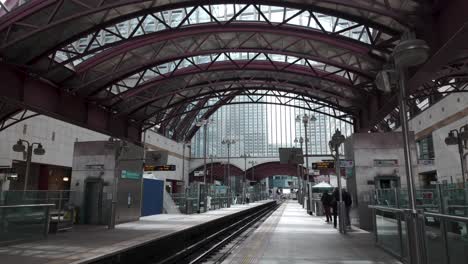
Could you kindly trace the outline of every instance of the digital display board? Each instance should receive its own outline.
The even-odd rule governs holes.
[[[335,163],[333,162],[318,162],[316,163],[312,163],[312,167],[314,170],[323,169],[331,169],[335,168]]]
[[[144,171],[175,171],[176,169],[176,165],[167,165],[153,166],[147,165],[144,167]]]

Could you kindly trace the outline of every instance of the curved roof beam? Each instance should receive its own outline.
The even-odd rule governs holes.
[[[338,88],[345,88],[352,92],[352,94],[365,95],[369,92],[363,89],[367,84],[373,86],[372,81],[357,83],[354,75],[342,70],[331,71],[329,72],[307,60],[302,61],[298,58],[291,62],[285,62],[286,56],[273,57],[275,54],[265,54],[261,53],[253,54],[251,58],[249,53],[222,53],[202,57],[188,58],[158,65],[140,65],[126,77],[109,81],[104,77],[106,84],[93,85],[93,83],[88,83],[76,89],[77,92],[88,97],[93,97],[107,90],[104,96],[108,99],[116,85],[120,85],[126,89],[118,94],[122,98],[128,98],[139,94],[159,84],[177,77],[185,76],[209,72],[224,71],[228,70],[239,71],[255,70],[264,71],[277,71],[279,76],[282,74],[293,73],[316,78],[320,82],[324,85],[331,86],[330,83],[336,84]],[[84,88],[93,89],[86,92],[82,91]],[[110,73],[108,76],[113,77],[115,74]],[[234,55],[239,57],[233,59]]]
[[[263,61],[229,60],[203,64],[176,69],[167,73],[158,75],[153,75],[140,85],[124,91],[112,97],[108,97],[107,93],[116,92],[115,87],[111,87],[106,91],[101,103],[109,105],[117,102],[114,100],[129,100],[134,97],[137,98],[153,98],[154,94],[163,92],[168,89],[178,89],[189,86],[200,81],[215,82],[221,78],[221,73],[249,78],[254,77],[258,74],[272,76],[273,79],[280,79],[291,82],[295,82],[302,81],[312,87],[317,87],[316,90],[324,90],[328,93],[338,95],[337,98],[343,97],[353,99],[361,99],[370,94],[364,90],[354,86],[350,80],[332,73],[325,72],[306,65],[303,66],[268,60]]]
[[[324,35],[320,32],[300,29],[293,27],[278,28],[265,24],[242,23],[237,25],[223,27],[218,25],[204,25],[173,31],[152,34],[122,42],[118,45],[113,45],[103,48],[101,53],[97,53],[94,57],[90,58],[88,53],[77,55],[78,59],[86,55],[87,59],[76,67],[77,74],[84,74],[88,71],[118,56],[130,53],[141,53],[146,49],[150,55],[168,56],[176,51],[179,56],[181,52],[190,56],[198,52],[212,50],[255,50],[274,51],[274,53],[303,54],[304,58],[308,55],[313,59],[329,64],[337,63],[336,67],[349,68],[359,74],[370,76],[367,69],[360,69],[359,64],[381,65],[382,61],[368,55],[372,47],[352,41],[341,40],[328,35]],[[361,60],[361,63],[352,65],[346,64],[338,58],[330,59],[341,53],[351,53]],[[323,46],[327,46],[328,55],[318,52]]]
[[[171,10],[155,15],[148,15],[102,28],[75,41],[62,46],[50,53],[42,56],[49,60],[55,60],[72,68],[82,63],[86,59],[92,58],[101,51],[124,42],[155,34],[169,34],[170,32],[183,30],[196,31],[196,28],[201,26],[218,27],[218,31],[223,28],[228,31],[231,26],[247,25],[269,25],[270,29],[285,30],[285,29],[306,31],[327,36],[332,39],[358,43],[370,49],[376,49],[386,53],[386,46],[392,43],[392,34],[382,32],[365,25],[354,22],[331,17],[321,17],[317,14],[302,10],[286,12],[294,14],[289,18],[281,12],[273,13],[277,19],[273,23],[266,19],[266,15],[271,17],[271,9],[276,7],[270,7],[270,14],[255,15],[254,21],[235,21],[235,23],[228,23],[226,15],[221,16],[214,20],[215,15],[219,16],[219,9],[214,15],[205,7],[199,5],[195,10],[208,11],[212,21],[206,21],[198,16],[194,18],[194,9]],[[185,17],[172,15],[176,11],[182,12]],[[133,31],[123,31],[119,28],[129,28]],[[185,25],[175,26],[170,25],[185,23]],[[165,22],[165,17],[170,20]],[[168,17],[165,12],[170,13]]]
[[[128,102],[121,99],[112,101],[112,105],[105,105],[111,108],[117,107],[120,109],[126,109],[119,114],[125,113],[130,114],[146,106],[155,102],[162,101],[166,102],[172,98],[177,96],[185,98],[191,94],[216,93],[221,90],[228,89],[234,90],[239,88],[250,87],[256,87],[260,89],[268,87],[269,89],[274,90],[297,93],[314,98],[318,100],[326,100],[331,97],[339,99],[341,103],[346,101],[346,105],[350,105],[358,107],[362,107],[364,102],[345,97],[338,93],[334,94],[323,90],[320,90],[310,84],[297,82],[293,82],[285,80],[257,78],[253,77],[251,78],[231,78],[212,81],[208,80],[204,82],[194,84],[190,86],[180,88],[175,90],[169,89],[164,91],[160,91],[154,96],[140,102]],[[343,106],[338,105],[335,103],[338,108]]]
[[[36,43],[39,34],[49,35],[49,39],[43,41],[41,47],[37,47],[18,59],[24,62],[29,58],[42,54],[46,51],[54,49],[57,45],[82,34],[88,32],[101,25],[164,10],[187,7],[193,5],[193,1],[184,0],[158,1],[124,0],[102,1],[87,1],[86,3],[73,1],[49,0],[33,0],[28,3],[7,14],[0,18],[0,36],[3,41],[0,49],[12,48],[22,50],[32,43]],[[406,28],[407,15],[415,12],[419,6],[416,1],[402,3],[403,0],[382,3],[377,0],[360,1],[356,0],[338,0],[308,1],[301,3],[294,1],[269,0],[265,1],[259,0],[253,1],[247,0],[235,1],[240,10],[242,6],[238,4],[247,4],[260,9],[258,5],[266,4],[307,10],[312,9],[327,14],[381,28],[385,28],[401,32]],[[198,4],[217,4],[228,3],[233,1],[212,1],[197,1]],[[81,25],[75,28],[69,25]]]
[[[311,102],[319,108],[326,107],[332,108],[349,115],[355,115],[351,108],[342,107],[332,103],[328,103],[309,95],[309,94],[292,91],[285,89],[278,88],[272,91],[271,89],[245,86],[233,89],[229,88],[217,90],[216,92],[209,92],[198,94],[184,98],[185,99],[173,102],[169,101],[166,105],[159,107],[152,107],[157,109],[152,113],[148,114],[148,116],[154,116],[158,112],[163,112],[178,106],[208,98],[209,99],[218,98],[222,95],[229,95],[231,91],[243,93],[249,96],[258,96],[263,97],[268,96],[277,98],[294,99],[299,99],[303,101]],[[134,111],[128,115],[132,118],[140,120],[140,116],[135,116],[135,111]],[[147,112],[149,111],[139,108],[140,112]],[[257,100],[252,100],[252,103],[257,103]],[[257,93],[261,91],[264,93]]]
[[[283,95],[279,95],[275,97],[289,99],[285,101],[287,103],[269,101],[271,102],[255,102],[257,104],[283,105],[288,105],[292,107],[303,109],[311,111],[328,116],[339,119],[345,122],[352,124],[353,122],[346,118],[346,114],[339,114],[335,115],[319,110],[324,107],[320,106],[315,108],[308,104],[309,107],[302,106],[294,104],[290,104],[293,98]],[[220,105],[216,103],[212,105],[205,105],[202,107],[196,107],[169,115],[164,116],[161,120],[159,120],[154,123],[150,122],[152,126],[162,123],[169,119],[172,119],[180,115],[184,115],[195,111],[199,111],[205,109],[209,109],[216,105]],[[243,104],[250,104],[254,103],[252,100],[240,102],[238,101],[234,101],[232,100],[225,100],[222,106],[228,105]],[[304,101],[308,101],[304,98],[298,100]],[[144,122],[149,122],[148,119]],[[311,104],[315,103],[309,101]],[[255,95],[254,93],[249,96]],[[244,95],[240,94],[238,95]]]

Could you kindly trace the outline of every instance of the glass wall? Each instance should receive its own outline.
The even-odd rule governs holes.
[[[307,103],[312,108],[318,107],[310,103],[298,100],[292,100],[289,104],[293,106],[268,104],[268,102],[273,103],[274,97],[260,98],[261,103],[237,104],[223,106],[211,116],[211,122],[208,126],[207,137],[207,154],[220,158],[228,155],[228,147],[220,142],[225,139],[231,139],[237,142],[231,146],[230,157],[238,157],[247,154],[253,157],[278,157],[278,147],[300,147],[299,143],[294,142],[296,138],[305,137],[305,128],[301,122],[296,122],[296,116],[305,114],[316,117],[316,122],[310,122],[307,129],[309,141],[308,154],[321,155],[331,154],[327,144],[335,130],[340,129],[345,136],[350,136],[353,132],[352,124],[329,116],[304,109]],[[203,128],[200,128],[192,140],[192,158],[203,157]],[[334,109],[321,106],[320,111],[329,114],[334,114]],[[233,103],[246,101],[241,95],[233,99]]]

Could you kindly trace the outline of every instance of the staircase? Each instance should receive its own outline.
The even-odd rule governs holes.
[[[163,206],[163,212],[167,214],[181,214],[180,210],[179,209],[174,202],[170,194],[165,190],[164,189]]]

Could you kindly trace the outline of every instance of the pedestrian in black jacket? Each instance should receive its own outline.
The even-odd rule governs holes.
[[[350,216],[350,212],[352,203],[352,199],[350,194],[345,190],[343,188],[343,193],[342,195],[345,206],[345,210],[346,216],[345,214],[346,220],[346,226],[351,226]]]
[[[338,207],[338,203],[340,199],[339,198],[339,188],[335,188],[332,195],[332,200],[333,218],[333,223],[335,228],[337,227],[337,223]]]
[[[322,195],[321,200],[324,210],[326,217],[326,221],[327,223],[331,223],[332,219],[331,215],[332,197],[333,196],[329,195],[327,191],[324,191]]]

